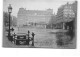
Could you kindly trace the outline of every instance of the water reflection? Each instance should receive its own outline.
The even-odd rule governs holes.
[[[27,28],[19,28],[18,33],[27,33],[29,29],[30,33],[34,32],[35,33],[34,40],[34,46],[37,47],[43,47],[48,48],[46,47],[53,48],[59,48],[57,47],[62,46],[70,44],[73,39],[73,32],[71,31],[63,32],[59,32],[59,30],[57,29],[45,29],[33,28],[29,28],[25,27]],[[63,30],[62,29],[62,31],[63,31]],[[30,34],[30,36],[31,36],[31,35]]]
[[[60,32],[56,33],[57,40],[56,41],[56,42],[58,46],[62,46],[70,44],[74,37],[74,32],[70,30],[71,31],[64,32]]]

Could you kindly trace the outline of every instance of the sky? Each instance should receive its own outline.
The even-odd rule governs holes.
[[[12,11],[12,15],[17,17],[17,15],[19,8],[26,8],[26,10],[45,10],[50,8],[53,9],[53,13],[57,13],[58,8],[62,5],[66,4],[67,2],[71,3],[76,0],[3,0],[3,11],[7,12],[8,11],[8,7],[10,3],[11,4],[13,9]]]

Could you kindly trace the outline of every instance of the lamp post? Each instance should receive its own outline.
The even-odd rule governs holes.
[[[8,37],[10,40],[10,18],[12,10],[11,4],[10,3],[8,8],[9,18],[9,26]]]

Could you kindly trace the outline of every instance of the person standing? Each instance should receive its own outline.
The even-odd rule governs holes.
[[[32,31],[32,46],[34,46],[34,37],[35,35]]]

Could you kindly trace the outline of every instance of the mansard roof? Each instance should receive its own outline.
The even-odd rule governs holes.
[[[52,13],[47,10],[27,10],[23,8],[20,8],[18,12],[18,14],[28,14],[26,15],[31,14],[36,14],[34,13],[41,15],[39,14],[45,15],[50,14]]]

